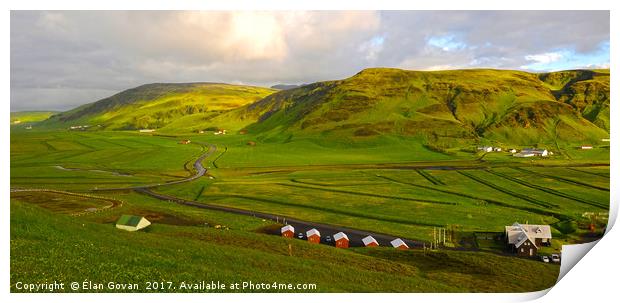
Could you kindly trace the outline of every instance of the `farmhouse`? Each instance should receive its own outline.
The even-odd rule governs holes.
[[[476,149],[484,151],[485,152],[491,152],[493,151],[493,147],[489,146],[481,146],[483,147],[479,147]]]
[[[510,149],[509,152],[515,154],[513,153],[517,153],[517,150],[513,148],[514,149]]]
[[[281,228],[281,234],[283,237],[292,238],[294,237],[295,228],[294,227],[290,225],[287,225]]]
[[[495,147],[494,146],[493,151],[497,152],[501,152],[502,150],[502,148],[500,147]]]
[[[339,232],[333,236],[335,242],[335,246],[339,248],[348,248],[349,246],[349,240],[348,236],[344,233],[343,232]]]
[[[313,228],[313,229],[307,231],[306,234],[308,242],[313,243],[320,243],[321,236],[319,231],[318,230]]]
[[[365,247],[374,247],[379,246],[379,244],[374,237],[370,236],[368,236],[362,239],[362,241]]]
[[[506,226],[505,230],[508,249],[520,256],[536,256],[539,246],[549,246],[552,237],[550,227],[549,225],[532,225],[515,223],[510,226]]]
[[[408,246],[402,239],[398,238],[390,242],[393,247],[399,249],[406,249],[410,248]]]
[[[145,218],[141,216],[126,215],[122,215],[116,223],[117,228],[129,231],[136,231],[144,228],[150,225],[151,223]]]
[[[545,149],[525,148],[518,153],[514,153],[513,156],[518,157],[532,157],[536,156],[545,157],[549,155],[550,153]]]

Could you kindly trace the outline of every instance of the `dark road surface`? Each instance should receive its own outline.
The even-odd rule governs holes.
[[[321,243],[333,245],[333,242],[326,242],[326,236],[330,236],[333,241],[333,235],[339,232],[344,232],[348,237],[350,241],[349,245],[352,247],[359,247],[364,246],[361,239],[369,235],[373,236],[381,246],[391,246],[390,242],[399,237],[374,232],[320,223],[317,223],[265,213],[223,206],[201,203],[187,200],[154,192],[147,188],[134,189],[140,193],[145,194],[157,199],[199,208],[214,210],[243,215],[259,218],[290,225],[295,228],[295,238],[299,238],[299,233],[302,233],[302,240],[306,239],[305,232],[315,227],[321,234]],[[400,238],[411,248],[422,248],[423,242]],[[279,234],[279,229],[275,234]]]
[[[198,143],[209,148],[206,152],[196,159],[193,166],[196,172],[193,176],[180,180],[163,183],[128,187],[116,188],[94,189],[91,191],[106,191],[133,190],[139,193],[147,195],[157,199],[194,207],[214,210],[243,215],[269,220],[276,222],[290,225],[295,228],[295,238],[301,239],[306,240],[305,232],[315,227],[321,234],[321,243],[333,246],[333,235],[339,232],[344,232],[349,238],[349,246],[354,247],[359,247],[363,246],[362,238],[371,235],[376,239],[380,246],[391,246],[390,242],[398,237],[379,233],[332,225],[320,223],[316,223],[292,218],[285,218],[277,215],[223,206],[213,205],[200,203],[158,193],[153,192],[151,189],[164,186],[189,182],[197,179],[203,176],[207,173],[207,169],[202,165],[202,161],[215,153],[217,149],[214,144]],[[411,248],[419,248],[423,246],[423,242],[400,238]],[[327,241],[327,236],[331,237],[332,241]]]

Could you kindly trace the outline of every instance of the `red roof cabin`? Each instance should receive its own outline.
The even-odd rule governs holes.
[[[393,247],[399,249],[406,249],[410,248],[408,246],[402,239],[398,238],[390,242]]]
[[[369,236],[366,237],[362,239],[362,241],[365,247],[375,247],[379,246],[379,244],[375,238],[369,235]]]
[[[320,243],[321,236],[319,231],[318,230],[313,228],[313,229],[310,230],[306,232],[306,234],[308,242],[313,243]]]
[[[294,227],[290,225],[287,225],[281,228],[281,234],[283,237],[292,238],[294,237],[294,233],[295,231]]]
[[[339,232],[333,236],[335,242],[335,246],[338,248],[348,248],[349,246],[349,240],[348,236],[344,233],[343,232]]]

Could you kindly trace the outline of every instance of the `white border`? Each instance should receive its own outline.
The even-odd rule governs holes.
[[[264,294],[168,294],[161,295],[149,294],[128,295],[116,294],[71,294],[67,295],[49,294],[25,295],[9,295],[9,202],[9,181],[10,146],[6,143],[2,153],[2,180],[4,185],[0,191],[3,197],[1,245],[1,283],[5,286],[1,294],[5,302],[107,302],[123,299],[156,302],[167,302],[178,299],[188,302],[223,301],[232,302],[260,301],[301,302],[315,302],[319,300],[347,300],[363,302],[382,300],[415,300],[427,302],[513,302],[539,298],[536,302],[608,301],[616,295],[618,271],[617,251],[620,246],[620,232],[612,228],[605,237],[545,296],[546,291],[526,294],[319,294],[281,294],[276,296]],[[314,0],[232,0],[228,1],[186,0],[111,0],[98,2],[71,0],[23,0],[8,2],[2,15],[2,33],[5,43],[3,50],[3,113],[7,121],[10,110],[10,28],[10,10],[35,9],[129,9],[133,10],[146,9],[168,10],[172,9],[251,10],[368,9],[465,10],[552,10],[557,9],[592,10],[599,9],[612,11],[611,57],[615,58],[617,54],[616,44],[617,32],[614,28],[619,28],[617,1],[575,1],[571,0],[557,1],[523,0],[517,2],[482,0],[458,1],[436,0],[424,2],[418,1],[367,0],[349,1]],[[611,166],[611,184],[616,185],[618,172],[615,156]],[[9,123],[0,123],[0,130],[5,141],[10,137]],[[612,185],[612,209],[617,211],[618,193]],[[613,100],[618,97],[618,85],[612,80],[611,96]],[[618,108],[612,107],[611,122],[618,118]],[[614,131],[616,123],[612,122],[612,142],[618,142]],[[618,155],[618,149],[612,144],[611,155]],[[618,71],[612,64],[612,79]]]

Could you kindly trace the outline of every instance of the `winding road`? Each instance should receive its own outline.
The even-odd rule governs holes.
[[[373,236],[381,246],[391,246],[390,242],[399,237],[390,235],[363,230],[329,224],[319,223],[292,218],[286,218],[279,215],[272,214],[236,208],[225,206],[201,203],[187,200],[178,197],[166,195],[154,192],[152,189],[159,187],[189,182],[197,179],[205,175],[209,171],[203,166],[202,161],[206,158],[212,155],[218,150],[214,144],[198,143],[209,148],[207,151],[195,160],[193,166],[196,171],[195,174],[184,179],[162,183],[137,186],[99,189],[93,189],[94,192],[109,191],[132,190],[142,194],[147,195],[160,200],[198,208],[207,209],[254,217],[290,225],[295,228],[296,238],[306,239],[305,235],[306,231],[315,228],[321,232],[321,243],[333,246],[333,242],[328,242],[326,236],[334,237],[332,236],[339,232],[345,232],[349,238],[349,245],[352,247],[359,247],[364,246],[362,240],[365,237],[369,235]],[[425,244],[421,241],[418,241],[401,238],[410,248],[420,248]]]

